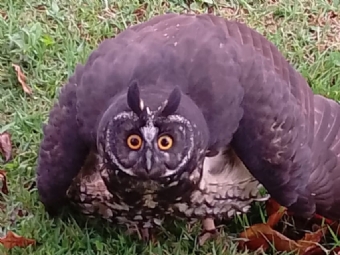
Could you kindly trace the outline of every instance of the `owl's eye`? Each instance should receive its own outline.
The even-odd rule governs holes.
[[[164,150],[168,150],[172,147],[173,143],[173,138],[168,135],[163,135],[158,138],[158,145],[159,149]]]
[[[127,139],[127,144],[129,148],[133,150],[137,150],[141,148],[142,144],[142,139],[139,135],[133,134],[134,135],[130,135]]]

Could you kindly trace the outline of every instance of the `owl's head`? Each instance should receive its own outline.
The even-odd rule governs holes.
[[[160,90],[156,87],[140,90],[137,83],[133,82],[126,92],[117,97],[104,114],[99,124],[97,139],[97,143],[106,164],[110,166],[109,171],[114,171],[115,175],[123,172],[128,175],[146,180],[162,180],[178,176],[185,172],[189,173],[202,163],[208,142],[208,128],[203,115],[197,105],[177,87]]]

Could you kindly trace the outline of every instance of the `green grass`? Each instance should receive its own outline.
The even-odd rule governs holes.
[[[37,193],[35,189],[30,191],[23,185],[34,181],[38,147],[42,133],[41,127],[59,90],[78,62],[84,62],[92,49],[104,38],[110,37],[129,26],[166,11],[188,12],[188,5],[182,0],[159,1],[155,0],[108,0],[108,9],[104,1],[76,0],[1,0],[0,8],[0,132],[7,131],[12,134],[14,159],[5,165],[0,162],[0,169],[7,170],[10,193],[6,198],[8,210],[0,215],[0,232],[11,230],[20,235],[37,240],[39,244],[35,247],[13,249],[9,254],[149,254],[236,254],[234,237],[253,222],[261,222],[262,205],[254,205],[251,212],[236,219],[224,227],[220,239],[199,248],[195,245],[198,225],[191,230],[180,224],[170,233],[164,230],[164,235],[159,245],[143,244],[125,236],[121,230],[102,222],[93,224],[82,219],[77,223],[73,217],[51,220],[45,213],[42,206],[37,200]],[[280,48],[282,52],[309,82],[315,92],[340,100],[340,11],[339,0],[281,0],[227,1],[199,0],[190,4],[191,11],[200,12],[212,11],[223,16],[243,21],[263,34]],[[27,77],[28,84],[33,90],[32,97],[25,95],[17,80],[12,63],[20,65]],[[19,207],[25,209],[29,215],[22,217],[15,216],[15,212]],[[203,2],[214,2],[214,5],[203,5]],[[0,247],[0,254],[5,253]]]

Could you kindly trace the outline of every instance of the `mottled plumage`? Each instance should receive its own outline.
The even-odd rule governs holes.
[[[230,21],[211,15],[168,14],[155,17],[144,23],[130,27],[113,38],[104,40],[91,54],[85,65],[78,65],[73,75],[62,89],[58,101],[51,111],[40,150],[37,177],[40,198],[50,213],[54,213],[69,200],[86,214],[97,215],[119,223],[136,224],[141,228],[150,228],[161,223],[166,218],[183,217],[189,220],[199,219],[209,223],[213,219],[230,217],[236,212],[246,212],[253,200],[265,200],[259,194],[258,186],[263,185],[275,200],[301,216],[309,217],[316,212],[330,218],[340,218],[340,166],[339,162],[340,146],[339,140],[340,108],[336,102],[314,94],[305,80],[284,58],[274,45],[257,32],[238,22]]]

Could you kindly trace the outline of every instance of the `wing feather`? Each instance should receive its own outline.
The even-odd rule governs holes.
[[[334,101],[326,98],[320,95],[315,95],[314,100],[315,110],[314,108],[315,118],[315,141],[313,149],[313,159],[314,164],[312,168],[312,172],[309,181],[308,188],[312,191],[316,204],[316,211],[320,214],[330,218],[336,219],[340,219],[340,155],[340,147],[338,146],[340,138],[340,105]]]
[[[315,211],[315,204],[310,191],[307,187],[309,177],[311,173],[312,159],[312,149],[314,138],[314,106],[313,93],[305,80],[285,59],[274,44],[252,29],[240,23],[229,21],[224,21],[211,15],[211,21],[215,24],[221,26],[228,36],[242,45],[242,50],[255,56],[252,64],[252,68],[246,67],[250,63],[243,63],[242,68],[248,71],[248,75],[241,80],[245,93],[242,105],[244,112],[239,128],[234,136],[232,144],[238,155],[250,171],[267,189],[272,196],[282,204],[305,215],[309,215]]]

